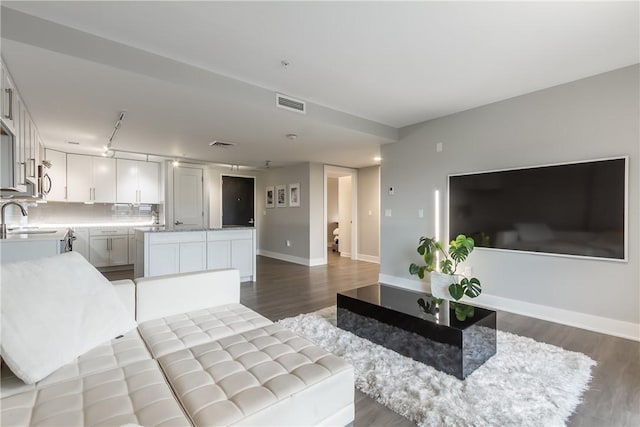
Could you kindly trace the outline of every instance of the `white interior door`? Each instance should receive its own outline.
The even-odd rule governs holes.
[[[174,202],[174,224],[175,229],[181,229],[204,228],[203,183],[203,169],[179,166],[173,168],[174,180],[173,192]]]

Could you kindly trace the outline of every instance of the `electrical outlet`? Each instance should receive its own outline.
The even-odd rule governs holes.
[[[468,277],[472,277],[473,273],[473,267],[471,266],[465,266],[464,271],[464,276]]]
[[[395,194],[395,191],[393,187],[389,187],[388,192],[389,195],[392,196]]]
[[[289,247],[291,246],[291,242],[290,240],[286,240],[286,246]]]
[[[436,145],[436,152],[442,152],[443,150],[443,144],[442,142],[438,142]]]
[[[392,210],[390,209],[385,209],[385,216],[387,217],[391,217],[392,215]]]
[[[418,209],[418,217],[420,218],[424,218],[424,209]]]
[[[372,214],[372,210],[368,210],[368,215],[371,216]]]

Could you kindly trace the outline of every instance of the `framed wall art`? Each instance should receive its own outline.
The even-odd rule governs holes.
[[[300,186],[299,182],[294,184],[289,184],[289,206],[292,207],[300,207]]]
[[[265,192],[265,204],[266,208],[274,208],[275,206],[275,193],[274,186],[267,186]]]
[[[275,187],[276,203],[276,207],[287,207],[286,192],[286,185],[279,185]]]

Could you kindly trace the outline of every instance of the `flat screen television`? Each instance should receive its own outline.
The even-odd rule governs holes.
[[[449,175],[449,235],[451,239],[460,234],[472,236],[478,247],[541,253],[626,260],[626,237],[627,157],[485,172],[454,175]]]

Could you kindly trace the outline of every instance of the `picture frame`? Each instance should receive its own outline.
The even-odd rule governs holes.
[[[286,189],[286,185],[279,185],[275,187],[275,195],[276,207],[280,208],[283,207],[287,207]]]
[[[300,207],[300,185],[299,183],[295,183],[293,184],[289,184],[289,206],[292,207]]]
[[[265,190],[265,204],[266,208],[274,208],[275,206],[275,190],[274,186],[267,186]]]

